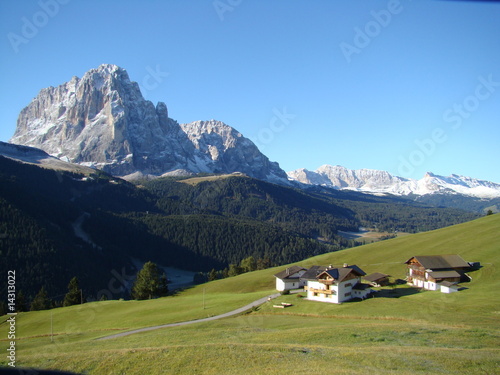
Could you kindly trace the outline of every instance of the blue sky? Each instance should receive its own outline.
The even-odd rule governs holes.
[[[444,176],[453,173],[500,182],[500,4],[489,2],[387,0],[345,1],[181,0],[148,1],[114,0],[1,0],[0,5],[0,103],[0,140],[7,141],[14,132],[18,114],[42,88],[61,84],[103,63],[112,63],[127,69],[131,79],[142,85],[144,97],[154,102],[163,101],[168,105],[170,116],[180,122],[215,119],[227,123],[255,142],[266,155],[287,171],[303,167],[312,170],[324,164],[341,165],[353,169],[367,168],[385,170],[404,177],[421,178],[427,170]]]

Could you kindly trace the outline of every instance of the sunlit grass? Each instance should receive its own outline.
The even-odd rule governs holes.
[[[391,274],[393,278],[403,278],[405,273],[404,261],[414,255],[424,255],[458,253],[468,261],[481,261],[483,268],[471,273],[472,282],[463,284],[467,289],[453,294],[416,290],[403,285],[395,289],[383,288],[375,298],[338,305],[308,301],[295,295],[282,296],[248,314],[216,321],[152,331],[104,341],[95,341],[98,337],[143,327],[202,318],[233,310],[274,291],[274,274],[284,267],[254,272],[197,286],[175,296],[149,301],[114,301],[98,302],[47,311],[18,314],[16,328],[18,365],[30,367],[60,369],[91,374],[241,374],[280,374],[284,372],[321,371],[334,368],[336,373],[355,374],[429,374],[474,374],[495,373],[500,365],[500,319],[498,267],[500,236],[500,214],[473,222],[323,255],[300,262],[303,266],[350,263],[359,265],[367,272],[382,272]],[[7,323],[0,324],[0,350],[5,353],[8,346]],[[294,306],[284,309],[274,309],[272,304],[289,301]],[[6,358],[2,356],[0,364],[6,365]]]

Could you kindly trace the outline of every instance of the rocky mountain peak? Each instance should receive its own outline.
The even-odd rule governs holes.
[[[39,148],[52,155],[67,161],[101,169],[118,176],[139,175],[160,175],[181,170],[191,173],[230,173],[238,171],[257,178],[287,183],[286,173],[264,156],[253,143],[231,127],[219,121],[198,121],[188,124],[179,124],[169,116],[166,104],[160,101],[156,106],[143,98],[138,84],[130,80],[126,70],[112,64],[104,64],[85,73],[82,78],[75,77],[60,86],[42,89],[29,105],[22,110],[19,116],[15,133],[10,142]]]

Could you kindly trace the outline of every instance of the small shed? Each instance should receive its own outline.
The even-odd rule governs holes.
[[[443,293],[450,293],[457,292],[459,288],[458,284],[456,283],[451,282],[447,281],[441,281],[443,282],[439,283],[440,287],[440,291]]]
[[[389,281],[389,277],[390,275],[385,274],[376,272],[364,277],[365,280],[372,286],[377,287],[384,286],[388,285]]]

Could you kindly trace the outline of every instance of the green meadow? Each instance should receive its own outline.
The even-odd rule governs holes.
[[[165,328],[103,341],[95,340],[101,337],[138,328],[204,318],[233,310],[274,292],[274,274],[287,266],[254,272],[197,286],[170,297],[147,301],[107,301],[37,312],[21,313],[16,316],[16,358],[18,367],[65,370],[85,374],[279,374],[286,372],[317,371],[329,369],[341,374],[495,374],[500,366],[500,282],[497,270],[500,253],[500,215],[496,214],[466,223],[430,232],[415,234],[310,258],[298,263],[302,266],[356,264],[368,273],[379,272],[390,274],[393,279],[406,277],[404,261],[415,255],[460,254],[466,261],[481,261],[481,269],[468,273],[473,279],[460,292],[451,294],[416,290],[405,285],[379,288],[376,297],[357,302],[349,302],[338,305],[307,301],[299,295],[284,295],[244,314],[219,320],[178,327]],[[0,325],[0,351],[6,354],[8,346],[6,316]],[[289,301],[294,306],[284,309],[275,309],[272,304]],[[4,354],[0,361],[4,367],[9,362]]]

